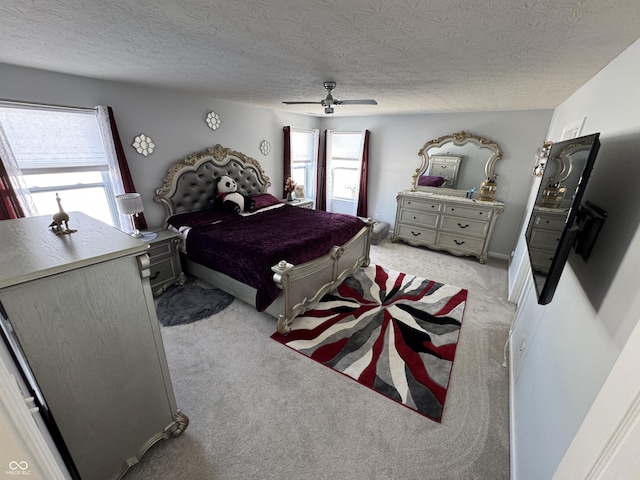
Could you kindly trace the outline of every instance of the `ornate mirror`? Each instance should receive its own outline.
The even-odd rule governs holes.
[[[498,144],[483,137],[462,131],[453,134],[440,137],[429,141],[422,147],[418,153],[421,158],[421,165],[413,175],[411,191],[424,191],[455,196],[465,196],[470,189],[474,188],[478,190],[482,182],[490,178],[495,180],[497,176],[494,169],[496,162],[502,158],[502,151]]]

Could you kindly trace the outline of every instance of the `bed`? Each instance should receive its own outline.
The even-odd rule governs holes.
[[[164,178],[162,186],[156,190],[154,201],[164,206],[168,226],[183,233],[183,267],[188,273],[277,318],[277,332],[287,335],[295,318],[316,305],[324,295],[335,288],[360,267],[368,266],[373,220],[300,208],[281,202],[267,192],[271,183],[258,161],[232,149],[217,145],[190,155],[171,164]],[[257,211],[243,214],[233,214],[221,210],[216,203],[216,179],[226,174],[236,181],[239,192],[256,200]]]

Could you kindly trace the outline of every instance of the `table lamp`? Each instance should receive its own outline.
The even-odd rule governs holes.
[[[118,210],[121,214],[139,217],[137,216],[145,210],[139,193],[127,193],[115,196]],[[134,226],[134,230],[130,235],[136,238],[141,238],[144,236],[137,227],[134,219],[132,218]]]

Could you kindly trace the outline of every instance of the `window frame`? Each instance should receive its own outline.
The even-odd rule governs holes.
[[[116,156],[115,151],[109,151],[114,147],[112,142],[106,142],[100,116],[106,112],[106,107],[83,108],[46,105],[6,101],[0,101],[0,107],[7,111],[20,110],[51,112],[85,115],[93,115],[96,122],[96,133],[100,140],[100,144],[105,161],[98,163],[91,162],[75,165],[61,161],[50,166],[38,165],[30,168],[27,164],[21,166],[11,151],[7,152],[7,148],[11,150],[11,142],[0,122],[0,136],[5,147],[0,160],[4,162],[12,162],[13,175],[24,191],[28,197],[32,194],[88,189],[97,187],[103,190],[105,203],[100,204],[108,209],[110,224],[115,227],[124,231],[130,230],[133,225],[130,218],[119,213],[115,197],[123,187],[119,167],[112,169],[112,163],[109,159]],[[28,186],[28,177],[32,175],[72,174],[75,173],[99,173],[102,181],[81,183],[65,183],[43,186]],[[25,210],[25,215],[29,216],[40,215],[33,200],[29,198],[22,201],[28,200],[30,204]],[[66,211],[79,210],[89,215],[93,212],[83,210],[82,205],[76,202],[71,204],[65,203],[64,207]],[[120,189],[113,183],[119,179],[120,183]],[[102,215],[101,220],[107,222],[107,218]],[[8,160],[6,156],[13,157]]]
[[[342,163],[347,162],[355,164],[352,168],[357,171],[356,176],[358,179],[362,172],[362,159],[364,147],[365,135],[365,131],[335,131],[327,130],[326,154],[327,170],[327,183],[326,187],[327,211],[346,213],[342,210],[334,208],[333,202],[337,200],[337,203],[350,204],[348,208],[353,215],[356,214],[359,195],[360,193],[360,182],[356,181],[354,196],[352,199],[334,195],[334,177],[336,168],[348,168],[342,165],[334,166],[336,162]],[[333,156],[334,147],[334,138],[341,135],[359,135],[360,139],[357,157]]]
[[[315,205],[317,198],[317,181],[319,153],[319,129],[301,129],[292,127],[290,131],[290,150],[291,156],[290,163],[291,175],[294,176],[294,170],[304,168],[305,172],[305,181],[304,190],[305,198],[312,199]],[[295,143],[293,140],[294,134],[301,135],[305,135],[309,136],[309,143],[311,146],[311,151],[308,150],[302,155],[295,153]],[[296,160],[296,155],[299,159],[302,156],[306,158],[304,161]]]

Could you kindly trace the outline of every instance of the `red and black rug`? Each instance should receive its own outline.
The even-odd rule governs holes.
[[[369,265],[347,279],[335,290],[324,297],[315,309],[296,319],[288,336],[275,333],[272,338],[285,345],[436,421],[441,420],[467,295],[467,290],[383,268],[376,265]]]

